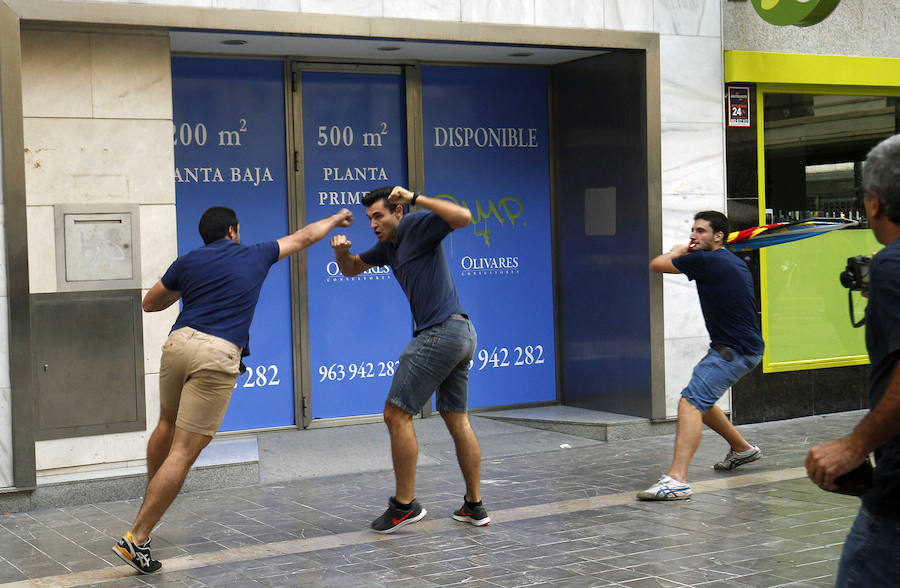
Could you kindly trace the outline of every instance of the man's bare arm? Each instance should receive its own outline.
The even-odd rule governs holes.
[[[154,312],[164,310],[179,300],[181,296],[181,292],[167,289],[161,281],[157,281],[144,297],[142,301],[142,309],[147,312]]]
[[[349,227],[353,220],[352,213],[347,209],[343,209],[337,213],[309,224],[292,234],[278,239],[279,251],[279,260],[306,248],[324,238],[335,227]]]
[[[453,230],[467,226],[472,220],[471,212],[466,208],[444,199],[432,198],[419,194],[416,198],[415,205],[425,208],[432,211],[448,223]],[[415,193],[396,185],[388,199],[393,204],[410,204]]]
[[[343,275],[347,277],[353,277],[363,272],[372,267],[361,260],[359,255],[352,254],[348,251],[352,244],[345,235],[336,235],[331,238],[330,244],[335,252],[335,256],[338,267]]]
[[[673,259],[689,253],[689,245],[679,244],[673,247],[668,253],[664,253],[651,260],[649,267],[650,270],[658,273],[667,273],[678,274],[682,273],[675,266],[672,262]]]

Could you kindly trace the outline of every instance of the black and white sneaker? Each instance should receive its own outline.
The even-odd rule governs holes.
[[[452,518],[457,521],[464,522],[477,526],[482,526],[490,524],[491,520],[483,506],[481,501],[474,503],[470,502],[464,498],[464,504],[457,510],[453,513]]]
[[[404,509],[399,507],[395,497],[390,497],[388,507],[382,515],[372,522],[371,527],[374,531],[385,534],[390,533],[401,527],[418,521],[425,517],[427,512],[419,503],[416,499],[413,499],[408,508]]]
[[[157,560],[152,559],[150,552],[150,538],[142,545],[136,545],[130,532],[127,532],[124,537],[115,544],[112,549],[115,554],[142,574],[150,574],[158,571],[163,565]]]

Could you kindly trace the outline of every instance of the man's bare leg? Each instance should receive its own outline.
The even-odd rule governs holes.
[[[729,443],[731,450],[738,452],[746,451],[752,447],[736,429],[722,410],[718,406],[714,405],[703,416],[703,423],[705,424],[722,437]]]
[[[673,462],[667,475],[680,482],[686,482],[689,465],[699,445],[701,439],[703,422],[703,414],[683,397],[679,399],[678,412],[678,417]]]
[[[384,419],[389,431],[391,439],[391,448],[396,484],[395,501],[404,504],[409,504],[415,497],[415,478],[418,450],[417,440],[411,414],[391,403],[387,402],[385,406]]]
[[[476,503],[481,501],[480,488],[481,455],[480,446],[476,435],[470,424],[467,413],[463,413],[448,411],[439,411],[454,441],[458,462],[465,480],[466,488],[465,500]]]
[[[145,499],[137,517],[130,531],[135,543],[139,545],[147,541],[151,531],[174,500],[181,488],[191,466],[213,437],[186,431],[176,427],[170,451],[148,484]]]
[[[175,432],[175,425],[176,415],[161,409],[160,414],[159,421],[148,442],[146,454],[147,454],[147,463],[148,485],[170,452]]]

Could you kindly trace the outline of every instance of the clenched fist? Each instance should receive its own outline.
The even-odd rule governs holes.
[[[410,203],[414,195],[414,193],[400,186],[395,186],[388,198],[389,202],[392,204],[398,204],[405,205]]]
[[[352,244],[350,240],[346,236],[341,234],[342,235],[336,235],[331,238],[330,243],[331,247],[337,252],[344,252],[348,251]]]
[[[343,208],[335,215],[338,219],[337,226],[348,227],[352,224],[353,220],[353,215],[349,209]]]

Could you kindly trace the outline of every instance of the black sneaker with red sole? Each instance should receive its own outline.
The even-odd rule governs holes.
[[[464,522],[477,526],[482,526],[490,524],[491,520],[481,502],[473,503],[466,501],[461,507],[453,513],[452,518],[457,521]]]
[[[399,528],[409,524],[415,523],[424,518],[427,512],[415,499],[411,502],[408,509],[401,509],[394,497],[389,498],[389,506],[382,515],[372,522],[371,527],[374,531],[385,534],[393,532]]]

